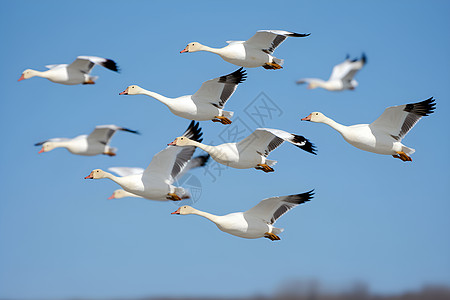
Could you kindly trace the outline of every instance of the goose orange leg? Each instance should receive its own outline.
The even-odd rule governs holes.
[[[110,156],[114,156],[117,154],[113,152],[105,152],[102,154]]]
[[[280,240],[281,240],[278,236],[272,233],[266,232],[264,236],[266,238],[270,239],[271,241]]]
[[[96,83],[92,80],[87,80],[89,81],[86,81],[82,84],[94,84]]]
[[[411,157],[408,156],[408,155],[401,151],[400,151],[396,153],[398,154],[396,155],[392,155],[394,158],[398,158],[402,160],[403,161],[412,161]]]
[[[267,63],[262,66],[263,68],[268,69],[275,69],[273,70],[281,69],[282,67],[282,66],[276,63],[272,63],[274,62],[270,63]]]
[[[221,116],[215,116],[215,118],[211,120],[214,122],[219,122],[225,125],[228,125],[232,123],[232,121],[225,117]]]
[[[179,201],[182,200],[179,196],[174,193],[168,193],[166,197],[166,199],[175,201]]]
[[[274,172],[274,169],[269,166],[266,164],[258,164],[256,168],[255,166],[255,169],[260,170],[261,170],[267,173],[270,172]]]

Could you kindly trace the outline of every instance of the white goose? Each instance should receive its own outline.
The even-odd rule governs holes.
[[[176,177],[175,180],[180,179],[184,175],[191,169],[199,167],[205,166],[209,158],[209,155],[203,155],[192,158],[185,167]],[[139,175],[143,174],[145,170],[143,168],[133,167],[135,168],[125,167],[112,167],[107,169],[117,174],[120,176]],[[137,197],[142,198],[142,197],[132,193],[126,191],[122,189],[116,189],[113,193],[108,199],[118,199],[126,197]]]
[[[109,146],[110,141],[115,132],[119,130],[139,134],[139,131],[132,130],[114,125],[102,125],[97,127],[88,135],[81,135],[71,139],[67,138],[54,138],[41,142],[35,144],[36,147],[42,145],[41,150],[37,153],[48,152],[56,148],[65,148],[73,154],[88,156],[103,154],[115,157],[117,149]]]
[[[432,97],[421,102],[390,107],[386,109],[382,115],[370,124],[361,124],[349,126],[342,125],[327,117],[319,112],[314,112],[300,120],[305,121],[309,121],[327,124],[339,132],[348,143],[362,150],[379,154],[390,155],[403,161],[411,161],[413,160],[408,156],[416,151],[405,146],[401,143],[402,138],[407,134],[422,117],[433,113],[435,106],[434,100]]]
[[[262,170],[267,173],[275,171],[272,167],[277,161],[267,159],[268,154],[286,141],[310,153],[315,154],[315,146],[302,136],[289,133],[281,130],[265,128],[257,128],[254,132],[244,139],[236,143],[227,143],[216,146],[205,145],[199,142],[191,140],[185,137],[178,137],[168,145],[185,146],[195,146],[209,153],[214,160],[224,165],[239,169],[254,168],[258,170]]]
[[[119,177],[113,175],[100,169],[93,170],[85,179],[98,179],[107,178],[112,180],[121,186],[126,191],[147,199],[162,201],[171,200],[178,201],[190,197],[188,191],[181,187],[176,187],[172,184],[177,176],[185,168],[195,151],[195,147],[188,147],[183,149],[178,147],[168,146],[154,156],[144,173]],[[201,129],[198,124],[192,121],[183,136],[192,138],[194,140],[201,141]]]
[[[95,80],[99,77],[89,75],[92,69],[96,65],[100,65],[115,72],[119,72],[117,65],[113,60],[92,56],[78,56],[76,60],[70,64],[61,64],[49,65],[45,66],[50,70],[44,71],[39,71],[28,69],[24,71],[18,81],[31,78],[35,76],[45,78],[53,82],[67,85],[88,84],[95,84]]]
[[[201,44],[197,42],[190,42],[180,53],[190,52],[205,51],[217,54],[224,60],[235,65],[249,68],[253,68],[262,66],[266,69],[281,69],[284,61],[273,56],[273,53],[278,46],[288,37],[305,37],[311,34],[302,34],[279,30],[260,30],[247,41],[227,41],[228,46],[221,48],[212,48]]]
[[[246,79],[246,72],[241,68],[230,74],[213,79],[204,82],[199,90],[195,94],[183,96],[176,98],[168,98],[159,94],[144,89],[136,85],[132,85],[118,95],[146,95],[152,97],[166,105],[172,113],[183,118],[200,121],[210,120],[224,124],[231,124],[229,118],[233,116],[233,112],[223,110],[228,99],[232,96],[238,85]]]
[[[319,87],[323,88],[330,91],[340,91],[348,89],[352,90],[355,89],[358,84],[353,78],[360,69],[364,66],[367,61],[365,54],[363,53],[360,60],[354,59],[355,60],[350,60],[348,55],[345,61],[333,67],[332,73],[327,82],[321,79],[313,78],[306,78],[298,80],[297,83],[298,84],[308,83],[308,89],[313,89]]]
[[[244,212],[238,212],[220,216],[215,215],[195,209],[189,206],[182,206],[171,214],[181,214],[179,215],[195,214],[206,218],[214,223],[222,231],[230,234],[236,236],[249,239],[254,239],[264,237],[273,241],[281,239],[277,236],[285,229],[273,227],[277,219],[283,215],[288,211],[298,205],[306,202],[313,198],[313,190],[302,194],[268,198],[263,200],[255,206]]]

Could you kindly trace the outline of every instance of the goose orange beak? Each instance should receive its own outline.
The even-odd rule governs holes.
[[[84,178],[85,179],[93,179],[92,171],[89,175]]]
[[[174,141],[166,145],[169,145],[167,146],[172,145],[176,145],[176,138]]]
[[[24,76],[24,74],[22,74],[20,78],[19,77],[18,81],[21,81],[25,79]]]
[[[122,92],[119,93],[119,95],[128,95],[128,88]]]
[[[111,196],[107,198],[108,200],[115,199],[114,194],[111,195]],[[86,178],[85,177],[85,179],[86,179]]]
[[[303,121],[311,121],[311,114],[306,117],[301,119]]]
[[[170,213],[173,214],[180,214],[180,208],[178,209],[174,212]]]
[[[40,151],[37,153],[39,154],[44,152],[44,148],[42,147]]]
[[[186,45],[186,48],[179,52],[182,53],[188,52],[188,48]]]

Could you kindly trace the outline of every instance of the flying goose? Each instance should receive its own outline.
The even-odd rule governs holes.
[[[390,155],[403,161],[412,161],[410,155],[416,151],[400,143],[405,136],[423,116],[427,116],[433,112],[435,108],[435,101],[432,97],[421,102],[402,105],[386,108],[383,114],[370,124],[362,124],[347,126],[338,123],[319,112],[314,112],[300,120],[327,124],[328,125],[339,132],[348,143],[362,150],[379,154]]]
[[[284,61],[283,59],[274,58],[273,53],[278,46],[288,37],[305,37],[311,34],[302,34],[280,30],[260,30],[247,41],[227,41],[228,45],[222,48],[213,48],[203,45],[198,42],[191,42],[179,53],[205,51],[217,54],[224,60],[238,66],[250,68],[260,67],[261,66],[266,69],[281,69]]]
[[[31,78],[35,76],[45,78],[53,82],[66,85],[89,84],[94,84],[98,76],[91,76],[90,73],[92,69],[95,65],[99,65],[113,71],[118,72],[119,70],[116,63],[112,60],[93,56],[78,56],[75,61],[70,64],[59,64],[49,65],[45,66],[50,70],[44,71],[37,71],[32,69],[28,69],[24,71],[18,81]]]

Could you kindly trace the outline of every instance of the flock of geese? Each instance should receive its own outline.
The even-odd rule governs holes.
[[[278,30],[261,30],[246,41],[227,41],[228,45],[222,48],[212,48],[196,42],[189,43],[180,53],[206,51],[219,55],[223,60],[241,67],[232,73],[204,82],[196,93],[175,98],[169,98],[135,85],[128,86],[120,95],[147,95],[163,103],[175,115],[192,121],[183,134],[154,156],[146,169],[118,167],[108,169],[119,176],[99,169],[94,170],[84,179],[98,179],[107,178],[117,183],[123,189],[116,190],[109,199],[127,197],[138,197],[160,201],[177,201],[191,197],[189,191],[180,186],[174,186],[174,182],[189,170],[193,168],[204,166],[210,157],[219,163],[233,168],[242,169],[254,168],[266,172],[273,172],[276,161],[268,159],[269,153],[286,141],[311,154],[316,154],[315,146],[305,137],[277,129],[259,128],[241,141],[212,146],[202,143],[202,134],[198,121],[205,121],[209,120],[227,125],[232,123],[233,112],[224,110],[226,103],[246,77],[246,72],[243,68],[252,68],[261,67],[274,70],[281,69],[284,61],[273,56],[275,49],[288,37],[306,37],[310,35]],[[379,154],[390,155],[403,161],[411,161],[411,155],[415,150],[402,144],[402,139],[422,117],[433,113],[435,106],[434,98],[430,98],[420,102],[390,107],[372,123],[347,126],[338,123],[319,112],[313,112],[301,120],[326,124],[340,133],[347,142],[359,149]],[[275,221],[288,211],[298,205],[311,200],[314,194],[312,190],[301,194],[268,198],[261,201],[255,206],[246,211],[219,216],[198,210],[186,205],[180,207],[173,213],[182,215],[195,214],[209,219],[222,231],[240,237],[250,239],[265,237],[273,241],[281,239],[278,236],[284,229],[274,227]],[[60,147],[65,148],[73,154],[89,156],[103,154],[111,156],[116,155],[116,149],[110,146],[110,141],[115,132],[122,131],[138,134],[137,131],[114,125],[97,126],[89,135],[80,135],[74,138],[54,138],[35,144],[43,147],[38,153],[47,152]],[[24,70],[19,81],[37,76],[64,85],[93,84],[98,77],[90,75],[92,68],[97,64],[118,73],[118,66],[113,60],[91,56],[80,56],[70,64],[47,65],[48,71]],[[345,61],[335,66],[328,81],[312,78],[298,79],[297,84],[307,83],[310,89],[321,87],[331,91],[354,90],[358,84],[354,78],[355,74],[362,69],[367,60],[364,53],[361,58],[350,60],[348,56]],[[196,148],[200,148],[208,154],[193,157]]]

